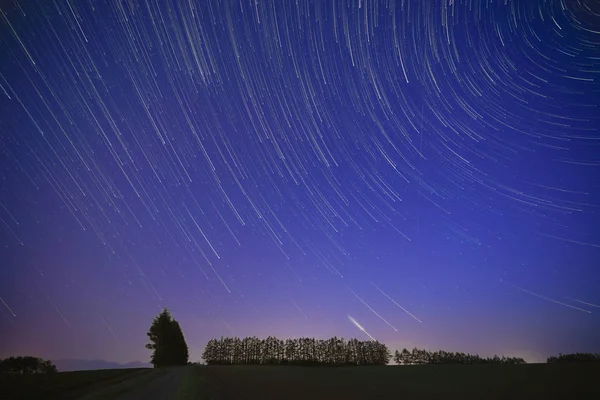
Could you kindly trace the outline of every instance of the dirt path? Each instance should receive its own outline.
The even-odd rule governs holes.
[[[182,380],[183,375],[186,371],[186,367],[175,367],[164,371],[163,373],[150,381],[144,382],[119,396],[114,398],[116,400],[163,400],[174,399]]]
[[[117,385],[109,386],[100,391],[95,392],[81,398],[79,400],[99,400],[103,399],[120,400],[165,400],[174,399],[182,382],[182,378],[188,371],[188,367],[173,367],[157,370],[153,370],[146,374],[132,378]]]

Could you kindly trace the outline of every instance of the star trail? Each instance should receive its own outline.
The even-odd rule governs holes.
[[[594,0],[478,1],[275,1],[64,1],[3,2],[0,8],[0,337],[0,356],[33,354],[49,358],[103,359],[122,363],[149,359],[144,337],[154,315],[167,306],[181,323],[193,360],[198,360],[206,340],[223,335],[297,337],[352,337],[381,340],[394,349],[408,346],[523,357],[536,362],[556,353],[600,351],[599,267],[600,253],[600,5]]]

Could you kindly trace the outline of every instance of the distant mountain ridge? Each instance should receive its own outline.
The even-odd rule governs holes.
[[[52,361],[59,371],[71,371],[88,370],[111,369],[143,368],[150,368],[153,366],[149,363],[137,361],[124,364],[102,360],[65,359],[53,360]]]

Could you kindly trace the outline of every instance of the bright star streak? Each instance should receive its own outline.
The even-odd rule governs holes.
[[[386,297],[393,303],[398,307],[408,314],[410,316],[417,321],[421,323],[422,321],[415,316],[399,304],[388,295],[386,293],[373,283],[372,284],[380,293]]]
[[[360,301],[368,308],[379,318],[389,326],[397,332],[398,330],[371,307],[361,298],[357,295],[354,291],[350,290],[356,298]]]
[[[501,282],[513,287],[524,292],[532,295],[546,300],[561,305],[577,310],[588,313],[592,313],[590,311],[573,306],[547,297],[541,295],[511,284],[506,282],[501,279]]]
[[[567,299],[584,304],[590,306],[600,308],[600,305],[595,304],[579,300],[570,298]]]
[[[359,329],[363,332],[370,338],[374,341],[376,341],[376,339],[365,330],[352,316],[348,315],[348,319]]]
[[[13,311],[4,300],[0,297],[0,300],[13,316],[14,317],[16,317],[16,315]]]

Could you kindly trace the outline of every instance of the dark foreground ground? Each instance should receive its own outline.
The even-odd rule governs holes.
[[[52,377],[0,377],[0,399],[71,399],[94,400],[102,399],[161,400],[208,399],[217,400],[272,399],[300,400],[337,399],[576,399],[600,399],[600,365],[563,365],[533,364],[529,365],[440,365],[377,367],[344,367],[242,366],[182,367],[159,370],[146,369],[63,372]]]
[[[77,371],[69,372],[63,372],[53,375],[23,376],[7,375],[0,375],[0,399],[62,399],[67,400],[79,398],[89,392],[130,380],[148,373],[150,369],[116,369],[112,370]]]

